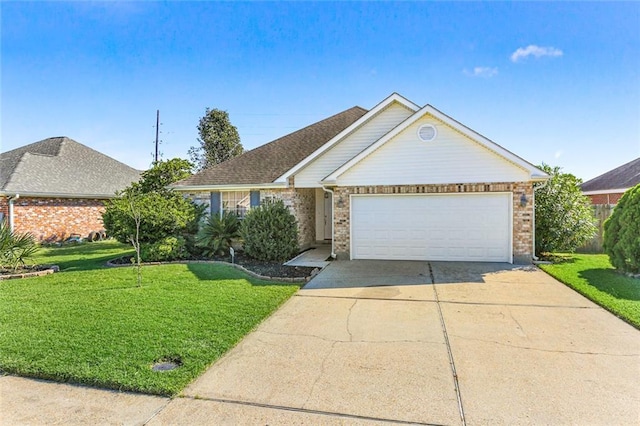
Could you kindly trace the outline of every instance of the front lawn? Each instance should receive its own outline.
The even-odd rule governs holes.
[[[101,268],[105,260],[124,255],[130,248],[111,242],[102,242],[42,250],[37,262],[59,264],[63,272],[43,277],[0,281],[0,370],[15,374],[117,389],[167,395],[175,395],[299,289],[297,285],[258,281],[231,267],[211,264],[178,264],[143,267],[143,286],[137,288],[134,268]],[[155,372],[151,370],[152,363],[164,360],[179,360],[183,365],[172,371]]]
[[[601,254],[572,254],[560,256],[565,260],[549,265],[539,265],[543,270],[567,285],[636,327],[640,329],[640,279],[630,277],[617,273],[610,263],[607,255]]]
[[[54,264],[59,266],[62,271],[75,271],[104,268],[107,261],[125,255],[133,255],[134,251],[131,245],[126,245],[113,240],[108,240],[99,242],[75,244],[77,243],[69,243],[59,247],[49,247],[41,248],[33,258],[28,259],[27,264]]]

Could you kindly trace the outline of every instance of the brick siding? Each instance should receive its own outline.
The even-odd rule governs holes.
[[[485,183],[463,184],[429,185],[379,186],[339,187],[334,189],[334,246],[339,258],[349,259],[350,253],[350,194],[411,194],[420,193],[429,194],[495,192],[513,192],[513,260],[517,263],[528,263],[532,260],[533,240],[533,207],[532,203],[533,187],[531,183],[523,182],[519,183]],[[520,200],[523,192],[529,201],[526,206],[521,207]]]
[[[0,196],[0,215],[4,220],[8,220],[8,198],[3,196]]]
[[[38,240],[62,240],[74,233],[86,237],[93,231],[103,230],[102,214],[104,210],[104,200],[96,199],[41,198],[34,198],[22,197],[14,201],[14,230],[21,233],[29,232]],[[0,199],[0,210],[4,212],[6,207],[6,214],[8,218],[8,199]]]
[[[610,193],[606,194],[600,194],[586,195],[591,199],[591,204],[596,205],[616,205],[619,201],[623,194],[624,193]]]

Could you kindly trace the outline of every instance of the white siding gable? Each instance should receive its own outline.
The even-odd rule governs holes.
[[[340,186],[430,184],[500,182],[509,182],[530,181],[530,175],[527,171],[487,148],[455,130],[429,114],[428,113],[339,176],[336,183]],[[418,128],[424,124],[432,124],[437,130],[437,138],[430,142],[422,142],[417,135]]]
[[[397,102],[393,102],[386,108],[373,117],[367,122],[347,136],[341,141],[320,156],[295,175],[295,184],[296,188],[315,187],[321,187],[319,182],[363,150],[375,142],[381,137],[413,114],[414,112]]]

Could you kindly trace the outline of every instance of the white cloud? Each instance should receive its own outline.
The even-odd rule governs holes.
[[[534,56],[535,58],[539,58],[545,56],[555,57],[559,57],[563,55],[563,51],[554,47],[542,47],[535,45],[530,45],[526,47],[521,47],[516,50],[511,56],[511,62],[517,62],[521,59],[527,58],[529,56]]]
[[[494,76],[498,74],[498,68],[494,67],[495,68],[487,67],[475,67],[470,71],[466,69],[463,71],[465,75],[476,77],[480,77],[489,78]]]

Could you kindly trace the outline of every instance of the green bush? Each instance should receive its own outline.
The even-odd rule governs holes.
[[[215,214],[210,215],[201,228],[196,239],[196,245],[201,248],[204,256],[223,255],[228,253],[233,239],[239,237],[240,222],[234,213],[225,212],[221,215]]]
[[[145,243],[141,244],[141,251],[140,256],[143,261],[148,262],[170,261],[182,259],[186,258],[188,255],[186,248],[186,243],[184,237],[166,237],[161,240],[151,243]]]
[[[537,255],[554,252],[572,252],[587,243],[596,233],[595,219],[589,199],[582,194],[580,187],[581,180],[570,173],[562,173],[560,168],[543,164],[538,167],[550,175],[550,179],[537,185],[535,189],[535,250]]]
[[[134,217],[132,213],[132,202],[135,213],[140,215],[139,242],[144,243],[149,243],[161,240],[168,236],[175,236],[185,234],[197,224],[201,215],[201,208],[178,193],[141,193],[122,196],[108,201],[103,216],[103,222],[108,234],[123,243],[130,243],[132,238],[136,233],[136,227]]]
[[[15,270],[20,266],[24,266],[26,258],[30,257],[38,250],[38,246],[35,241],[34,237],[28,233],[21,234],[11,231],[9,225],[4,221],[0,221],[0,267],[5,268],[9,267]]]
[[[626,192],[615,207],[612,214],[604,223],[604,239],[603,246],[605,253],[609,256],[611,264],[618,269],[622,271],[636,274],[640,272],[640,183]]]
[[[156,162],[151,169],[142,173],[140,181],[133,183],[122,191],[117,197],[106,203],[103,221],[107,234],[124,243],[131,243],[133,238],[142,243],[151,243],[160,241],[169,236],[181,236],[186,238],[191,247],[201,219],[206,207],[197,205],[169,187],[171,183],[189,176],[191,164],[185,160],[179,159]],[[139,230],[136,224],[136,219],[139,219]]]
[[[296,219],[289,211],[281,200],[274,201],[266,200],[262,205],[249,211],[243,220],[240,233],[243,239],[243,246],[246,254],[256,259],[270,261],[285,261],[298,253],[298,235]]]

